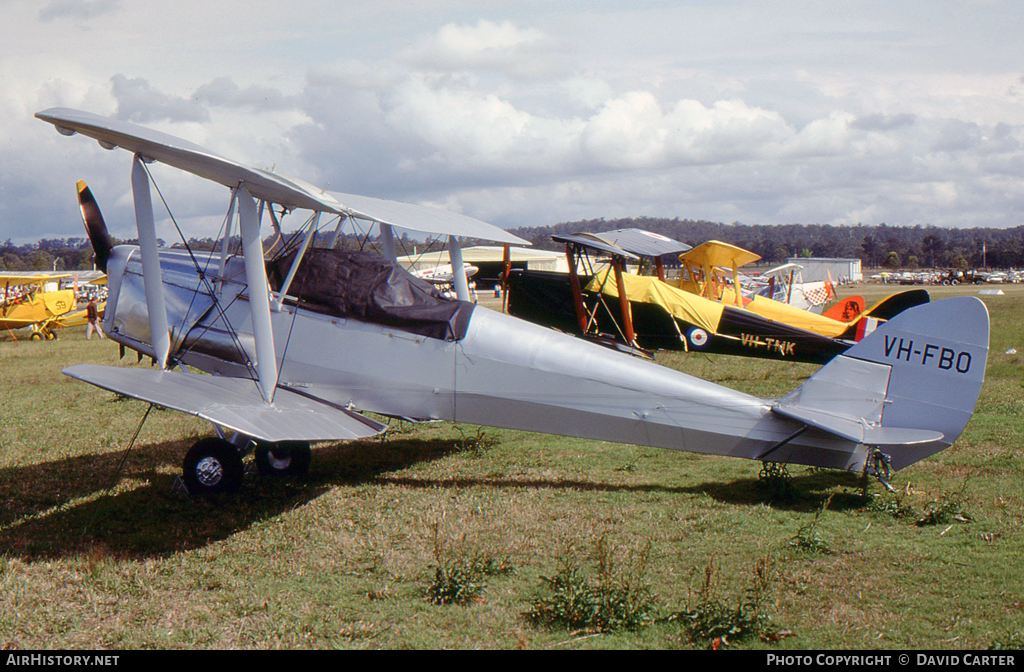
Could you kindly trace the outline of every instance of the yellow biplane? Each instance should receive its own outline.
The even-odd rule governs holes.
[[[69,274],[59,275],[38,275],[11,273],[0,273],[0,329],[9,331],[25,328],[31,329],[30,339],[35,340],[54,340],[57,336],[55,329],[61,318],[76,308],[75,292],[70,289],[58,290],[60,279],[73,277]]]
[[[70,312],[62,316],[58,320],[60,327],[70,327],[88,325],[88,311],[86,307],[72,312]],[[103,320],[106,304],[106,300],[99,300],[97,303],[97,314],[101,322]],[[107,278],[105,274],[98,278],[85,283],[104,287],[107,283]]]

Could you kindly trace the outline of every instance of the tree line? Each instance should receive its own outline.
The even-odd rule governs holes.
[[[982,269],[1024,269],[1024,226],[1006,229],[983,228],[953,229],[930,226],[889,226],[884,223],[872,226],[836,226],[828,224],[749,225],[738,223],[727,224],[696,220],[641,217],[635,218],[582,220],[546,226],[511,228],[511,233],[530,241],[535,248],[555,250],[561,247],[550,239],[552,235],[585,232],[597,233],[620,228],[641,228],[695,246],[710,240],[717,240],[738,246],[760,255],[766,264],[779,264],[792,257],[860,258],[865,267]],[[92,250],[87,238],[46,239],[16,246],[9,239],[0,246],[0,271],[36,271],[87,270],[92,268]],[[189,240],[193,250],[214,249],[216,242],[207,238]],[[355,245],[355,237],[345,236],[344,246]],[[264,241],[267,248],[274,241],[272,237]]]
[[[928,225],[904,226],[875,225],[839,226],[824,224],[749,225],[738,223],[729,224],[695,220],[641,217],[637,218],[583,220],[544,227],[523,227],[509,231],[542,249],[561,249],[550,239],[552,235],[583,232],[597,233],[620,228],[638,228],[651,231],[693,246],[711,240],[717,240],[738,246],[760,255],[766,263],[779,264],[792,257],[859,258],[865,267],[914,268],[1024,268],[1024,226],[1007,229],[982,228],[952,229]]]

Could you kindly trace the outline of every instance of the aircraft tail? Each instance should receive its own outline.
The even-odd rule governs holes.
[[[859,317],[849,323],[849,326],[840,337],[850,340],[859,341],[871,333],[884,321],[889,320],[906,310],[930,302],[930,296],[924,288],[896,293],[881,300],[862,313]]]
[[[827,317],[842,322],[851,322],[857,319],[864,311],[865,304],[862,296],[850,296],[838,301],[826,311],[822,313],[823,317]]]
[[[948,447],[959,437],[973,413],[984,378],[989,342],[989,318],[986,304],[974,297],[956,297],[920,305],[895,316],[847,351],[833,359],[794,392],[775,403],[773,412],[883,452],[894,469],[902,468]]]

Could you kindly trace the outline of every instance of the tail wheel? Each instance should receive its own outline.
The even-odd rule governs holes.
[[[241,456],[237,448],[226,440],[212,437],[197,441],[186,454],[183,464],[183,479],[190,494],[204,496],[236,492],[241,485],[244,474],[244,469]]]
[[[271,444],[261,443],[256,447],[254,456],[257,467],[261,475],[281,478],[300,477],[308,473],[311,460],[311,450],[309,442],[295,441],[283,441]]]

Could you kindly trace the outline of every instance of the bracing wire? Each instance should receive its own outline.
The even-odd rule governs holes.
[[[106,486],[103,488],[103,492],[109,494],[117,482],[125,465],[127,458],[135,443],[154,405],[151,402],[147,407],[145,412],[134,433],[126,449],[122,454],[120,459]],[[85,536],[99,514],[99,509],[95,509],[92,518],[88,524],[84,527],[80,538]]]
[[[246,355],[240,339],[227,318],[226,313],[226,308],[222,306],[217,294],[207,278],[209,264],[212,259],[212,254],[207,260],[207,265],[206,269],[200,267],[199,262],[187,241],[157,183],[147,166],[143,164],[150,182],[155,189],[199,275],[200,281],[206,289],[213,302],[213,306],[217,309],[219,318],[224,324],[231,338],[232,342],[251,377],[256,380],[256,371]],[[199,292],[197,287],[193,294],[186,316],[191,309],[195,299]],[[221,228],[222,232],[227,224],[226,220]]]

